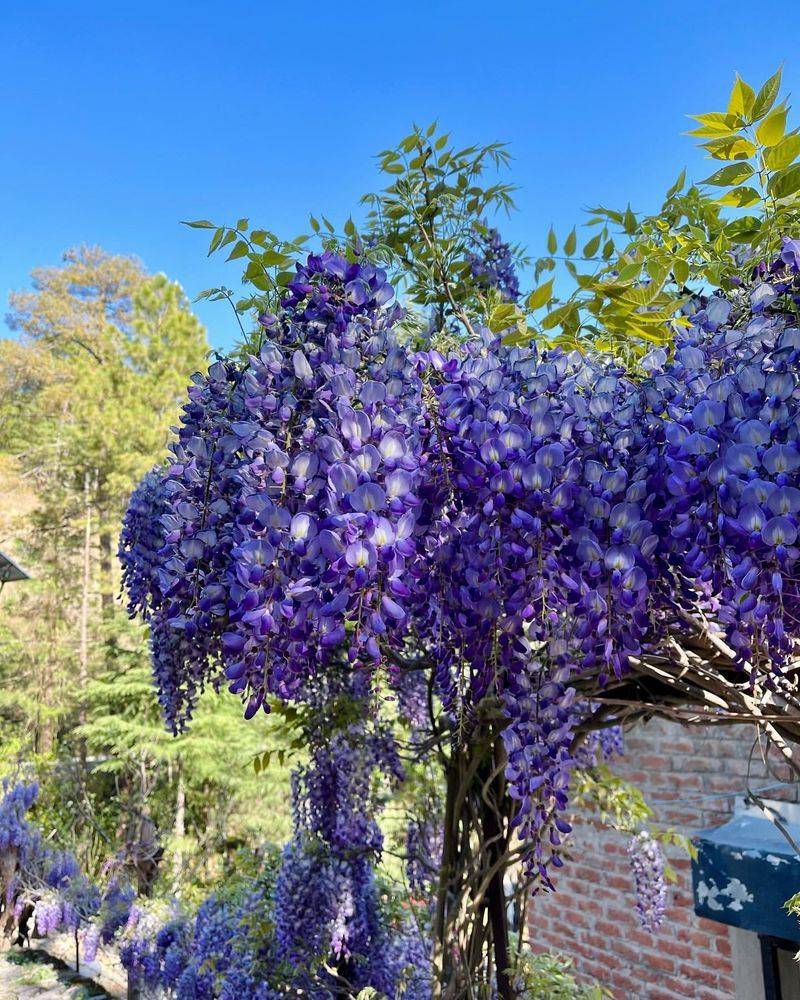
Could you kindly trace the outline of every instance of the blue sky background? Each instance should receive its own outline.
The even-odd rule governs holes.
[[[46,2],[0,4],[0,299],[26,283],[32,267],[57,262],[64,248],[84,241],[140,256],[148,267],[180,281],[191,297],[206,286],[237,281],[236,265],[205,257],[204,235],[179,226],[179,219],[203,217],[225,222],[244,216],[290,237],[307,230],[308,212],[323,213],[339,224],[356,209],[359,195],[379,185],[373,154],[405,135],[411,122],[438,119],[463,143],[510,140],[520,210],[502,229],[538,254],[551,222],[563,233],[594,203],[651,210],[685,164],[695,179],[711,172],[683,132],[687,113],[723,109],[736,70],[757,87],[784,60],[786,88],[800,93],[800,19],[743,3],[573,0],[571,4],[440,2],[434,0],[360,4],[206,2]],[[226,349],[235,339],[235,324],[226,304],[197,305],[214,347]]]

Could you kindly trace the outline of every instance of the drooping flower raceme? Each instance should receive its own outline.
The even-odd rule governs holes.
[[[662,923],[666,906],[666,886],[664,878],[664,859],[661,847],[647,831],[642,831],[631,839],[627,849],[634,877],[637,901],[636,906],[643,928],[651,932],[657,931]]]
[[[520,295],[519,282],[510,245],[504,241],[498,230],[483,223],[473,229],[469,259],[472,276],[480,287],[497,289],[504,300],[517,303]]]

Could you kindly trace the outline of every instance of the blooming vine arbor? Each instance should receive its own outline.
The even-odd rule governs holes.
[[[658,224],[626,213],[597,212],[598,231],[583,250],[592,273],[580,274],[574,232],[564,247],[577,289],[566,302],[554,301],[552,279],[520,301],[512,250],[480,220],[511,200],[508,185],[483,183],[486,169],[504,164],[503,147],[454,151],[435,129],[417,130],[381,162],[394,181],[372,204],[365,234],[330,232],[311,255],[247,224],[214,229],[211,246],[248,260],[245,277],[256,293],[233,307],[259,319],[242,352],[195,376],[168,463],[150,474],[131,500],[120,550],[132,608],[150,621],[155,674],[165,715],[175,729],[187,722],[199,691],[210,681],[243,698],[246,718],[273,708],[315,713],[326,677],[338,677],[378,719],[392,697],[411,731],[414,754],[441,764],[445,788],[431,921],[434,996],[482,995],[480,983],[495,983],[499,996],[513,995],[504,875],[521,862],[522,888],[549,886],[569,832],[570,779],[583,743],[598,729],[655,713],[706,724],[751,720],[791,763],[800,725],[796,668],[800,502],[800,243],[791,239],[797,167],[774,158],[782,143],[799,144],[774,122],[775,78],[757,95],[738,80],[727,115],[709,117],[711,155],[734,162],[709,180],[735,186],[745,174],[759,177],[758,216],[730,221],[704,190],[675,185]],[[379,852],[369,801],[347,791],[352,808],[346,822],[326,803],[340,774],[328,732],[307,728],[312,760],[296,793],[297,825],[349,861]],[[328,994],[351,987],[372,935],[351,899],[332,919],[339,929],[323,943],[339,962]],[[365,775],[389,759],[376,731],[359,744]],[[630,331],[623,350],[609,351],[620,328]],[[557,243],[535,271],[554,270]]]

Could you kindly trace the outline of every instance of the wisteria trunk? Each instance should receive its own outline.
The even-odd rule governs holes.
[[[489,998],[493,979],[501,1000],[513,998],[510,973],[508,908],[504,888],[504,877],[514,860],[510,850],[509,803],[504,780],[505,756],[499,734],[492,725],[480,725],[470,736],[468,743],[451,751],[446,764],[447,787],[445,807],[443,848],[434,927],[434,1000],[453,1000],[464,997]]]
[[[12,932],[14,921],[12,903],[12,888],[17,865],[17,851],[13,847],[0,852],[0,948]]]

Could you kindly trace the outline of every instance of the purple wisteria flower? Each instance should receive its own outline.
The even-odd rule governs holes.
[[[653,933],[658,930],[662,923],[666,907],[666,886],[664,878],[664,857],[660,846],[647,831],[642,831],[631,839],[627,849],[632,870],[634,875],[637,901],[636,906],[643,928]]]

